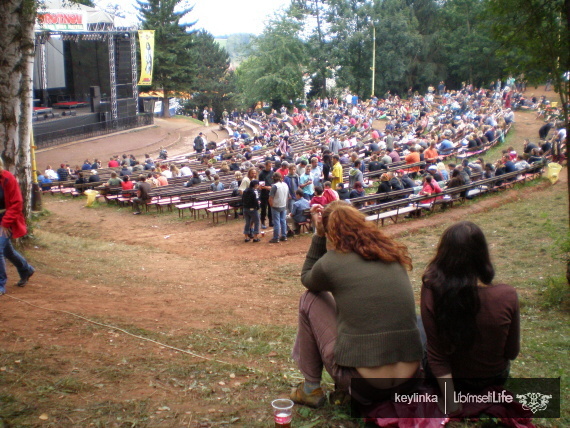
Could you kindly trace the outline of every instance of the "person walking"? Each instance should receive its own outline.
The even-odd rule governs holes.
[[[202,153],[205,147],[205,139],[202,132],[200,132],[196,138],[194,140],[193,145],[196,152],[197,153]]]
[[[0,187],[1,191],[0,200],[0,295],[5,293],[5,287],[7,280],[7,275],[5,261],[7,258],[16,268],[21,279],[15,284],[21,287],[25,286],[36,270],[29,264],[25,258],[14,249],[11,242],[11,238],[17,239],[27,234],[26,223],[23,214],[23,200],[21,191],[15,177],[8,171],[4,169],[4,164],[2,158],[0,158]]]

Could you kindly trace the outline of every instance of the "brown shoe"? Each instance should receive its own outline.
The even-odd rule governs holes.
[[[304,382],[301,382],[297,387],[292,389],[290,399],[294,402],[298,404],[304,405],[315,408],[319,408],[323,406],[326,400],[325,394],[322,388],[320,387],[316,389],[309,394],[304,392]]]

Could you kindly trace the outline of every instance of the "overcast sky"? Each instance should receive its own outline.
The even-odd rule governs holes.
[[[194,28],[206,30],[215,36],[220,36],[238,33],[252,33],[258,35],[263,31],[265,21],[277,11],[289,5],[290,0],[194,0],[187,3],[194,4],[194,9],[188,16],[189,21],[197,21]],[[107,4],[118,5],[128,14],[128,21],[136,22],[135,0],[123,0],[119,2],[115,0],[96,0],[96,4],[104,9]]]

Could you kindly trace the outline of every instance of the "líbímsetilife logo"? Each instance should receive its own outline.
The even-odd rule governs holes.
[[[549,400],[552,399],[552,395],[548,395],[540,393],[534,393],[516,394],[516,399],[520,402],[525,410],[529,410],[535,413],[541,411],[546,410],[548,406]]]

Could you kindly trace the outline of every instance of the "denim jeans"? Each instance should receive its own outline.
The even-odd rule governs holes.
[[[286,237],[287,233],[286,215],[287,213],[286,207],[276,208],[273,207],[271,208],[273,220],[273,239],[279,239],[279,237]]]
[[[243,212],[245,224],[244,227],[244,235],[248,235],[250,234],[255,235],[259,233],[260,223],[259,211],[254,209],[252,210],[244,207]]]
[[[3,236],[0,233],[0,293],[4,293],[7,280],[7,277],[5,259],[8,259],[16,268],[21,278],[32,270],[32,268],[28,263],[25,258],[18,253],[13,247],[9,236]]]

